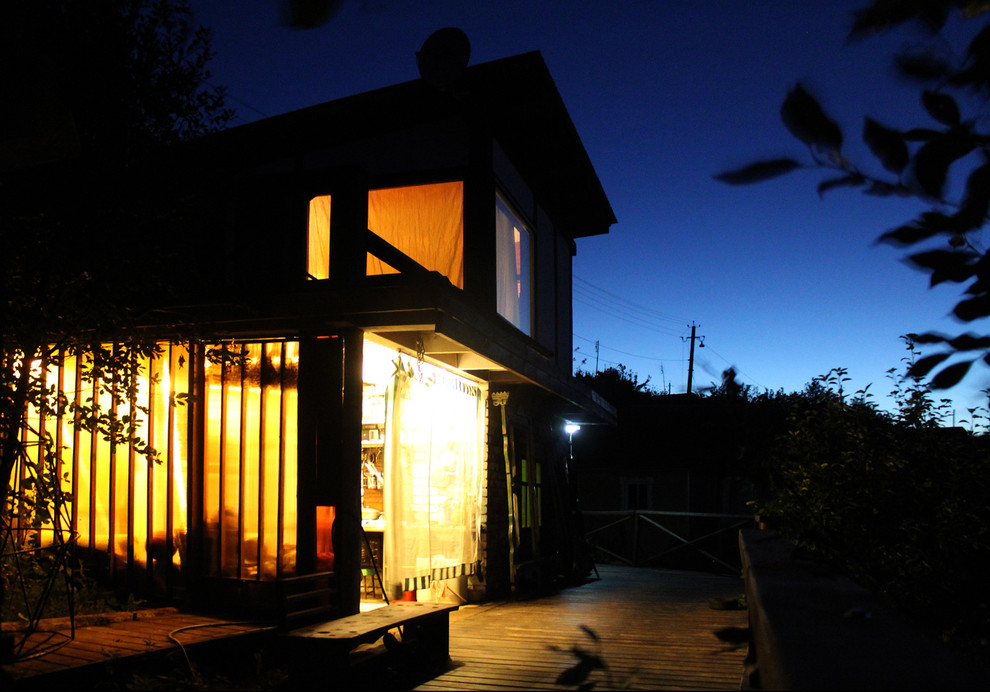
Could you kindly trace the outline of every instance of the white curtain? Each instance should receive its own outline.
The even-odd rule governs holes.
[[[396,597],[403,591],[426,588],[436,581],[474,573],[480,557],[480,543],[483,436],[482,392],[475,384],[423,363],[410,364],[400,356],[388,392],[386,418],[385,460],[385,501],[387,522],[385,536],[385,580],[391,596]]]
[[[497,307],[498,313],[527,335],[531,334],[530,291],[531,285],[530,232],[498,195],[496,201],[496,237]]]

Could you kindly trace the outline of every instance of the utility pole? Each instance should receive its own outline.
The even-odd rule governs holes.
[[[597,339],[595,342],[595,356],[596,360],[595,373],[598,374],[599,370],[599,342]]]
[[[704,336],[696,336],[696,326],[692,321],[691,328],[690,344],[689,361],[689,367],[687,383],[687,393],[692,393],[693,381],[694,358],[695,342],[696,339],[700,340],[699,348],[704,346]],[[685,340],[683,336],[681,340]]]

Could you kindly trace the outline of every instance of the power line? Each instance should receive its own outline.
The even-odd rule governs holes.
[[[574,291],[583,292],[588,297],[621,306],[628,311],[637,312],[649,318],[663,320],[678,324],[682,324],[688,320],[681,317],[641,305],[624,297],[596,285],[578,276],[572,277],[579,285],[573,287]]]
[[[676,331],[662,322],[684,324],[684,320],[658,310],[646,307],[593,284],[575,275],[572,287],[574,302],[608,314],[611,318],[668,336],[680,336],[681,331]]]
[[[605,313],[617,320],[625,322],[651,331],[669,336],[680,336],[679,334],[665,327],[651,323],[641,318],[634,315],[617,313],[615,308],[607,308],[581,299],[580,297],[574,296],[573,298],[574,302],[582,304]]]
[[[574,334],[574,337],[590,343],[598,343],[600,348],[636,358],[646,360],[661,362],[679,362],[683,359],[663,358],[659,358],[652,356],[646,356],[632,353],[606,346],[595,340],[590,339]]]
[[[737,373],[742,375],[757,385],[765,389],[770,389],[758,381],[754,378],[716,351],[708,346],[705,346],[713,353],[733,368]]]

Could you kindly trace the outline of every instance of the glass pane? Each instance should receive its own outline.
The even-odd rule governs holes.
[[[335,515],[335,508],[331,506],[316,506],[316,571],[332,571],[334,567],[334,550],[332,540],[332,528]]]
[[[40,438],[41,426],[43,422],[39,408],[28,402],[25,424],[22,434],[24,453],[28,463],[20,468],[21,474],[22,487],[28,488],[32,485],[35,474],[33,470],[38,468],[38,461],[41,457]],[[44,539],[44,532],[30,530],[19,534],[19,540],[24,540],[26,545],[44,545],[51,542]],[[41,359],[33,361],[30,365],[32,378],[43,378],[44,374]],[[27,529],[35,525],[33,521],[23,521],[31,517],[32,511],[25,506],[21,524],[18,528]],[[30,489],[25,493],[30,496]]]
[[[111,446],[108,440],[98,432],[94,432],[93,437],[96,448],[93,480],[95,488],[93,533],[94,537],[94,547],[98,550],[110,551],[110,510],[112,498],[110,469],[111,465]],[[110,395],[99,391],[99,383],[95,383],[97,391],[96,398],[101,410],[108,410],[110,406]]]
[[[60,417],[59,445],[61,445],[59,478],[62,478],[62,490],[71,493],[75,491],[76,479],[78,475],[75,463],[75,438],[71,413],[66,409]],[[61,373],[61,389],[68,401],[73,401],[75,396],[76,356],[67,356],[62,360]],[[71,505],[68,509],[70,518],[74,509]]]
[[[260,378],[262,345],[258,343],[246,345],[247,355],[244,366],[243,389],[242,395],[243,411],[241,423],[243,474],[241,481],[241,510],[242,517],[241,578],[258,578],[259,517],[261,406],[261,382]]]
[[[148,443],[158,451],[162,463],[156,463],[151,468],[151,529],[153,553],[158,558],[164,557],[165,546],[168,529],[168,462],[170,431],[170,417],[169,402],[171,383],[168,352],[168,346],[165,346],[165,357],[155,359],[151,364],[150,419],[151,434]]]
[[[205,408],[204,477],[203,482],[205,538],[205,560],[210,574],[215,574],[219,567],[220,480],[221,466],[221,442],[223,389],[222,376],[222,366],[204,359],[206,397],[204,402]]]
[[[532,277],[531,232],[500,196],[496,196],[496,243],[497,303],[498,313],[527,335],[531,335],[532,327],[531,307],[532,303],[531,285]]]
[[[331,199],[331,195],[323,195],[312,198],[309,204],[307,267],[308,274],[315,279],[329,279],[329,260]]]
[[[261,374],[262,417],[261,422],[262,453],[260,482],[263,494],[261,507],[262,523],[260,570],[262,579],[274,579],[277,574],[279,492],[281,437],[281,410],[282,402],[281,379],[283,348],[282,343],[270,343],[265,345]]]
[[[240,501],[241,450],[241,411],[242,403],[241,368],[238,363],[224,366],[222,398],[224,410],[223,421],[221,488],[221,575],[231,577],[239,577]]]
[[[281,571],[284,576],[294,574],[296,565],[297,519],[297,442],[298,396],[297,387],[299,358],[297,342],[287,342],[285,346],[285,360],[283,378],[282,443],[283,475],[282,498],[282,524]]]
[[[130,514],[128,521],[127,533],[132,536],[134,562],[139,565],[147,565],[147,543],[149,527],[148,512],[150,471],[146,458],[125,447],[118,447],[121,456],[127,458],[131,477],[130,496]],[[136,434],[140,439],[147,441],[150,433],[148,415],[141,408],[150,409],[150,382],[148,378],[148,359],[143,359],[140,366],[143,374],[139,379],[138,388],[134,401],[130,407],[130,412],[138,422]]]
[[[463,288],[463,182],[455,181],[442,183],[375,190],[370,191],[368,197],[368,225],[370,230],[426,269],[439,272],[458,288]],[[369,253],[367,261],[367,275],[373,275],[396,272],[392,268]]]
[[[88,548],[94,548],[93,540],[94,536],[91,514],[93,507],[91,496],[95,474],[92,457],[93,435],[89,433],[80,432],[76,449],[78,468],[75,489],[76,530],[78,531],[78,545]],[[81,403],[93,396],[92,384],[81,383],[80,389],[75,394],[75,403]]]
[[[111,538],[114,557],[114,569],[121,569],[125,566],[128,552],[129,520],[129,497],[131,473],[131,463],[129,449],[126,445],[112,445],[110,452],[112,456],[111,502],[113,507],[111,527]],[[125,404],[117,408],[118,416],[128,415],[130,407]],[[109,409],[110,402],[106,404]]]
[[[170,392],[170,412],[171,416],[170,437],[168,444],[167,462],[171,477],[171,501],[173,544],[172,564],[179,568],[185,555],[187,520],[188,436],[187,438],[189,405],[175,405],[176,397],[181,394],[188,394],[189,362],[189,355],[187,347],[175,345],[171,348],[170,385],[165,389]]]

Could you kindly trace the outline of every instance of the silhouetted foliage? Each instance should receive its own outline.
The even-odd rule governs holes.
[[[885,232],[877,241],[905,247],[928,244],[907,257],[910,264],[930,275],[930,286],[948,282],[968,285],[952,313],[962,321],[971,322],[990,316],[990,260],[975,233],[986,225],[990,203],[990,134],[981,113],[965,114],[957,95],[987,104],[990,100],[990,24],[977,31],[960,57],[950,55],[940,43],[924,49],[909,49],[894,58],[901,75],[921,85],[920,100],[931,121],[906,129],[891,128],[868,116],[864,121],[862,139],[889,177],[870,174],[842,154],[843,132],[800,83],[787,94],[781,109],[781,118],[792,135],[808,147],[811,161],[806,165],[793,158],[779,158],[755,163],[715,176],[727,184],[749,184],[774,178],[802,168],[818,168],[831,174],[816,187],[819,195],[838,187],[854,187],[874,196],[913,196],[931,204],[932,208],[906,224]],[[934,0],[923,2],[895,2],[875,0],[856,14],[850,38],[858,38],[915,20],[932,33],[940,32],[953,11],[967,18],[983,16],[988,4],[979,0]],[[942,345],[947,350],[916,361],[910,374],[924,377],[940,368],[931,378],[931,386],[938,389],[950,388],[962,380],[978,360],[990,365],[990,336],[926,333],[915,338],[915,344]],[[950,168],[968,169],[964,191],[959,199],[949,199],[946,188]],[[955,354],[965,359],[945,364]]]
[[[50,435],[33,428],[26,415],[30,407],[41,420],[63,414],[78,430],[97,431],[154,462],[157,453],[138,437],[139,413],[122,415],[143,374],[140,361],[158,356],[161,348],[135,328],[148,322],[146,311],[186,277],[165,271],[166,258],[183,249],[181,232],[195,234],[196,223],[209,223],[209,217],[168,166],[167,152],[184,142],[221,128],[233,114],[223,106],[223,90],[209,85],[210,36],[208,30],[192,26],[188,3],[183,0],[120,0],[113,2],[39,0],[3,3],[0,18],[0,78],[6,90],[0,133],[0,432],[0,518],[7,517],[11,473],[18,461],[31,466],[32,481],[21,486],[20,508],[33,507],[33,522],[51,523],[43,514],[48,501],[62,494],[55,469],[61,452]],[[100,383],[101,400],[73,406],[61,386],[43,381],[44,368],[66,355],[78,356],[83,382]],[[28,429],[37,437],[36,449],[28,450],[21,434]]]
[[[990,508],[985,501],[990,489],[990,440],[986,409],[971,409],[970,429],[944,427],[947,403],[934,398],[931,386],[912,371],[919,357],[914,334],[903,337],[907,352],[900,367],[890,369],[892,411],[879,410],[868,388],[848,392],[849,375],[840,367],[814,379],[800,392],[755,392],[738,381],[731,367],[704,397],[651,394],[640,400],[630,377],[620,378],[629,407],[621,408],[617,430],[583,430],[575,444],[575,467],[588,468],[595,457],[606,469],[633,468],[639,476],[679,469],[716,474],[721,480],[744,479],[751,484],[750,507],[798,545],[802,553],[846,574],[924,622],[947,639],[972,644],[986,638],[990,605],[982,595],[990,576]],[[719,511],[711,506],[690,511]]]
[[[986,640],[990,603],[981,595],[990,577],[990,510],[985,499],[990,487],[990,467],[986,463],[990,437],[937,426],[938,409],[910,377],[900,388],[899,411],[893,416],[877,410],[860,391],[849,397],[842,389],[846,371],[837,369],[813,381],[800,396],[790,398],[785,423],[767,453],[752,470],[761,492],[755,508],[799,547],[805,556],[827,563],[935,629],[946,639],[974,645]]]
[[[576,378],[588,384],[600,394],[617,407],[622,407],[641,400],[645,397],[655,396],[657,393],[649,386],[650,378],[640,382],[637,374],[624,365],[620,364],[616,367],[610,367],[596,373],[592,373],[579,369],[576,374]]]

